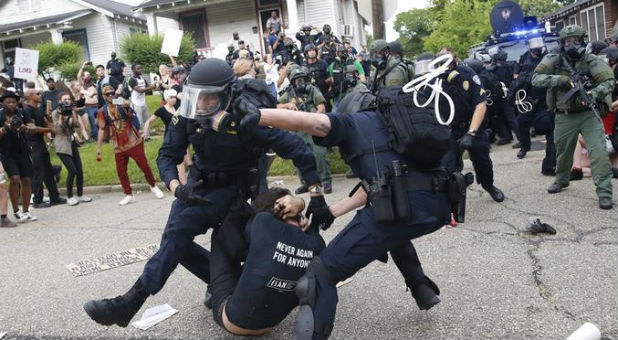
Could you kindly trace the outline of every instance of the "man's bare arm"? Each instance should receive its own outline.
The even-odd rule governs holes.
[[[479,130],[484,119],[487,107],[486,103],[482,102],[477,105],[473,114],[472,119],[470,126],[470,129],[477,131]]]
[[[308,112],[295,111],[284,109],[261,109],[261,116],[259,124],[263,126],[270,126],[279,128],[290,131],[304,131],[311,135],[318,137],[324,137],[330,132],[331,128],[330,120],[327,115]]]

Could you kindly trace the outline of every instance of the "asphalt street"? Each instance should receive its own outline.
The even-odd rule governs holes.
[[[351,282],[339,288],[339,303],[333,339],[563,339],[585,322],[591,322],[599,327],[605,339],[618,339],[618,290],[617,283],[618,231],[618,208],[608,211],[599,210],[591,177],[574,183],[562,193],[550,196],[545,190],[553,179],[540,174],[542,151],[530,152],[525,160],[518,160],[510,146],[501,146],[492,151],[497,186],[505,192],[507,199],[502,203],[495,203],[476,183],[469,188],[466,223],[453,228],[444,229],[414,241],[426,272],[441,288],[441,303],[427,312],[418,310],[394,264],[374,262],[354,276]],[[135,282],[144,265],[143,261],[75,278],[65,265],[158,243],[173,198],[168,194],[160,201],[147,191],[136,193],[136,203],[121,207],[117,205],[123,193],[94,194],[92,203],[35,210],[39,221],[0,231],[0,335],[6,331],[4,339],[234,339],[213,322],[212,313],[201,304],[206,285],[183,268],[178,267],[161,292],[147,301],[138,316],[147,308],[166,303],[179,310],[178,314],[145,331],[135,328],[103,327],[90,320],[81,308],[84,301],[122,294]],[[525,232],[526,220],[534,215],[557,229],[557,235],[533,236]],[[332,203],[346,196],[356,181],[339,178],[334,181],[334,193],[326,197]],[[285,321],[264,338],[290,339],[295,311]],[[324,235],[328,241],[352,218],[350,214],[339,219]],[[285,186],[294,189],[298,184],[297,178],[283,178]],[[198,242],[209,248],[209,234],[198,238]],[[613,180],[614,191],[618,192],[618,180]]]

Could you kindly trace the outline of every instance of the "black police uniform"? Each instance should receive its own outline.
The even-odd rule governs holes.
[[[298,304],[298,299],[294,291],[297,281],[305,272],[313,257],[318,255],[325,247],[325,242],[314,228],[305,233],[298,227],[286,224],[273,214],[266,212],[260,212],[246,226],[244,235],[248,244],[248,253],[241,268],[240,262],[226,257],[227,248],[220,238],[215,237],[212,243],[211,266],[212,283],[213,315],[216,322],[222,325],[222,311],[221,305],[225,303],[226,315],[233,324],[246,329],[258,330],[278,325]],[[227,225],[227,218],[221,228],[239,228],[234,225]]]
[[[177,165],[182,162],[187,146],[191,143],[195,151],[189,184],[202,179],[206,184],[199,194],[212,204],[205,206],[188,206],[177,198],[173,203],[160,245],[159,249],[146,264],[140,280],[150,294],[156,294],[163,286],[171,273],[179,263],[208,284],[210,280],[208,252],[192,240],[195,236],[206,233],[209,228],[217,226],[225,216],[231,204],[237,199],[246,200],[249,193],[245,190],[249,169],[257,167],[257,160],[262,154],[245,145],[237,133],[219,133],[212,130],[195,129],[193,121],[178,116],[170,126],[160,150],[157,162],[161,178],[169,188],[170,181],[178,178]],[[293,159],[295,166],[301,170],[306,183],[319,183],[313,154],[298,137],[278,129],[261,128],[254,131],[251,136],[254,146],[273,149],[282,158]]]
[[[485,102],[486,96],[479,77],[475,74],[473,70],[463,65],[457,65],[453,70],[440,76],[443,80],[443,89],[453,100],[455,108],[455,116],[451,126],[452,127],[450,148],[441,162],[450,172],[461,171],[463,167],[462,151],[459,147],[458,140],[468,132],[474,111],[478,104]],[[489,155],[490,147],[488,132],[484,129],[480,128],[473,140],[472,146],[469,151],[470,157],[479,182],[485,187],[493,187],[493,165]],[[449,107],[445,98],[441,97],[439,107],[441,112],[449,112]]]
[[[507,101],[503,102],[504,108],[503,114],[499,116],[499,130],[496,131],[503,140],[507,141],[511,141],[513,138],[512,132],[514,132],[519,141],[518,133],[519,129],[514,108],[512,104]],[[514,69],[512,65],[508,63],[493,63],[489,70],[497,77],[500,82],[504,83],[507,88],[510,87],[513,80]]]
[[[310,79],[311,84],[317,87],[326,99],[325,106],[326,104],[326,112],[332,112],[332,106],[331,102],[332,96],[327,85],[326,80],[328,77],[328,64],[324,60],[318,59],[313,63],[309,63],[306,58],[306,62],[302,65],[307,68],[308,72],[307,73]]]
[[[37,133],[28,136],[28,142],[31,149],[31,154],[33,166],[32,191],[33,195],[33,203],[38,204],[43,203],[43,182],[48,190],[51,202],[55,202],[59,201],[59,194],[56,183],[54,179],[54,171],[52,166],[48,149],[42,134]],[[24,115],[38,127],[45,127],[45,114],[42,107],[35,108],[29,105],[24,105]]]
[[[436,231],[449,221],[451,208],[446,193],[442,191],[442,183],[446,183],[446,171],[442,170],[419,171],[414,169],[414,164],[388,148],[389,133],[378,112],[371,111],[352,114],[327,114],[331,124],[330,132],[323,138],[314,137],[314,143],[324,146],[338,146],[356,176],[365,181],[371,181],[377,177],[378,171],[391,165],[394,159],[408,164],[409,171],[406,175],[409,183],[435,183],[436,191],[408,189],[409,209],[410,218],[404,222],[388,223],[377,223],[371,207],[360,209],[348,225],[330,242],[326,248],[310,265],[305,276],[298,281],[297,292],[300,298],[301,312],[297,320],[297,327],[304,322],[308,312],[313,314],[313,337],[318,338],[327,338],[332,330],[337,302],[337,292],[336,283],[352,276],[359,270],[392,249],[403,247],[410,244],[409,240]],[[371,151],[374,146],[379,151],[374,155]],[[301,329],[301,333],[309,330]]]
[[[554,173],[556,164],[556,152],[553,140],[554,120],[553,114],[548,111],[546,100],[547,88],[540,88],[531,86],[531,81],[534,70],[544,57],[541,55],[536,58],[532,57],[529,50],[521,56],[517,67],[518,77],[513,83],[512,89],[516,98],[518,90],[521,97],[525,93],[525,102],[530,104],[530,107],[520,107],[521,111],[517,117],[519,126],[519,139],[524,158],[525,152],[530,150],[531,143],[530,136],[530,127],[534,127],[537,134],[545,134],[547,139],[545,160],[543,160],[542,169],[542,173]],[[530,111],[525,113],[526,109],[530,109]]]

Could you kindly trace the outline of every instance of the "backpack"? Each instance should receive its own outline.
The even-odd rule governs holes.
[[[131,96],[132,88],[130,84],[130,80],[134,77],[130,76],[126,76],[124,79],[122,84],[123,88],[121,93],[121,97],[128,100]]]
[[[404,93],[401,86],[388,86],[381,91],[377,100],[379,111],[389,131],[389,145],[393,150],[406,158],[423,167],[434,167],[439,165],[441,160],[450,148],[450,127],[439,123],[435,115],[434,108],[431,104],[424,108],[414,105],[413,94]],[[423,94],[418,93],[419,102],[426,103],[426,98]]]

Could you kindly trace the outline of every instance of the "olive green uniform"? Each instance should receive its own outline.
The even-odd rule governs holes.
[[[556,111],[554,137],[557,153],[557,161],[555,182],[563,186],[568,185],[570,172],[572,167],[574,152],[579,134],[583,135],[590,157],[592,174],[598,198],[612,197],[612,188],[611,181],[612,173],[606,146],[604,129],[602,123],[587,106],[583,105],[581,100],[577,94],[573,95],[568,101],[563,103],[560,99],[564,97],[571,87],[569,72],[561,66],[561,56],[557,54],[547,54],[535,69],[532,79],[532,86],[548,88],[547,95],[548,108]],[[612,70],[599,58],[590,54],[586,54],[574,63],[574,69],[580,74],[589,76],[594,86],[590,92],[593,98],[601,102],[613,91],[614,81]]]
[[[340,100],[344,98],[347,95],[353,92],[358,91],[366,91],[368,90],[366,85],[359,80],[358,80],[355,86],[347,89],[345,91],[341,96]]]
[[[373,65],[371,69],[371,75],[372,93],[378,93],[381,88],[388,86],[402,86],[408,83],[411,79],[409,75],[410,71],[406,65],[400,60],[390,57],[385,68],[381,70],[377,71]]]
[[[307,84],[307,94],[303,96],[296,95],[291,85],[288,89],[279,99],[279,104],[294,103],[299,110],[309,112],[316,112],[319,104],[325,104],[325,99],[324,97],[317,87]],[[322,184],[332,181],[329,163],[326,156],[327,151],[325,147],[315,145],[311,136],[304,132],[297,132],[297,133],[313,151],[316,162],[317,170],[319,174]],[[303,184],[305,184],[301,176],[299,176]]]

